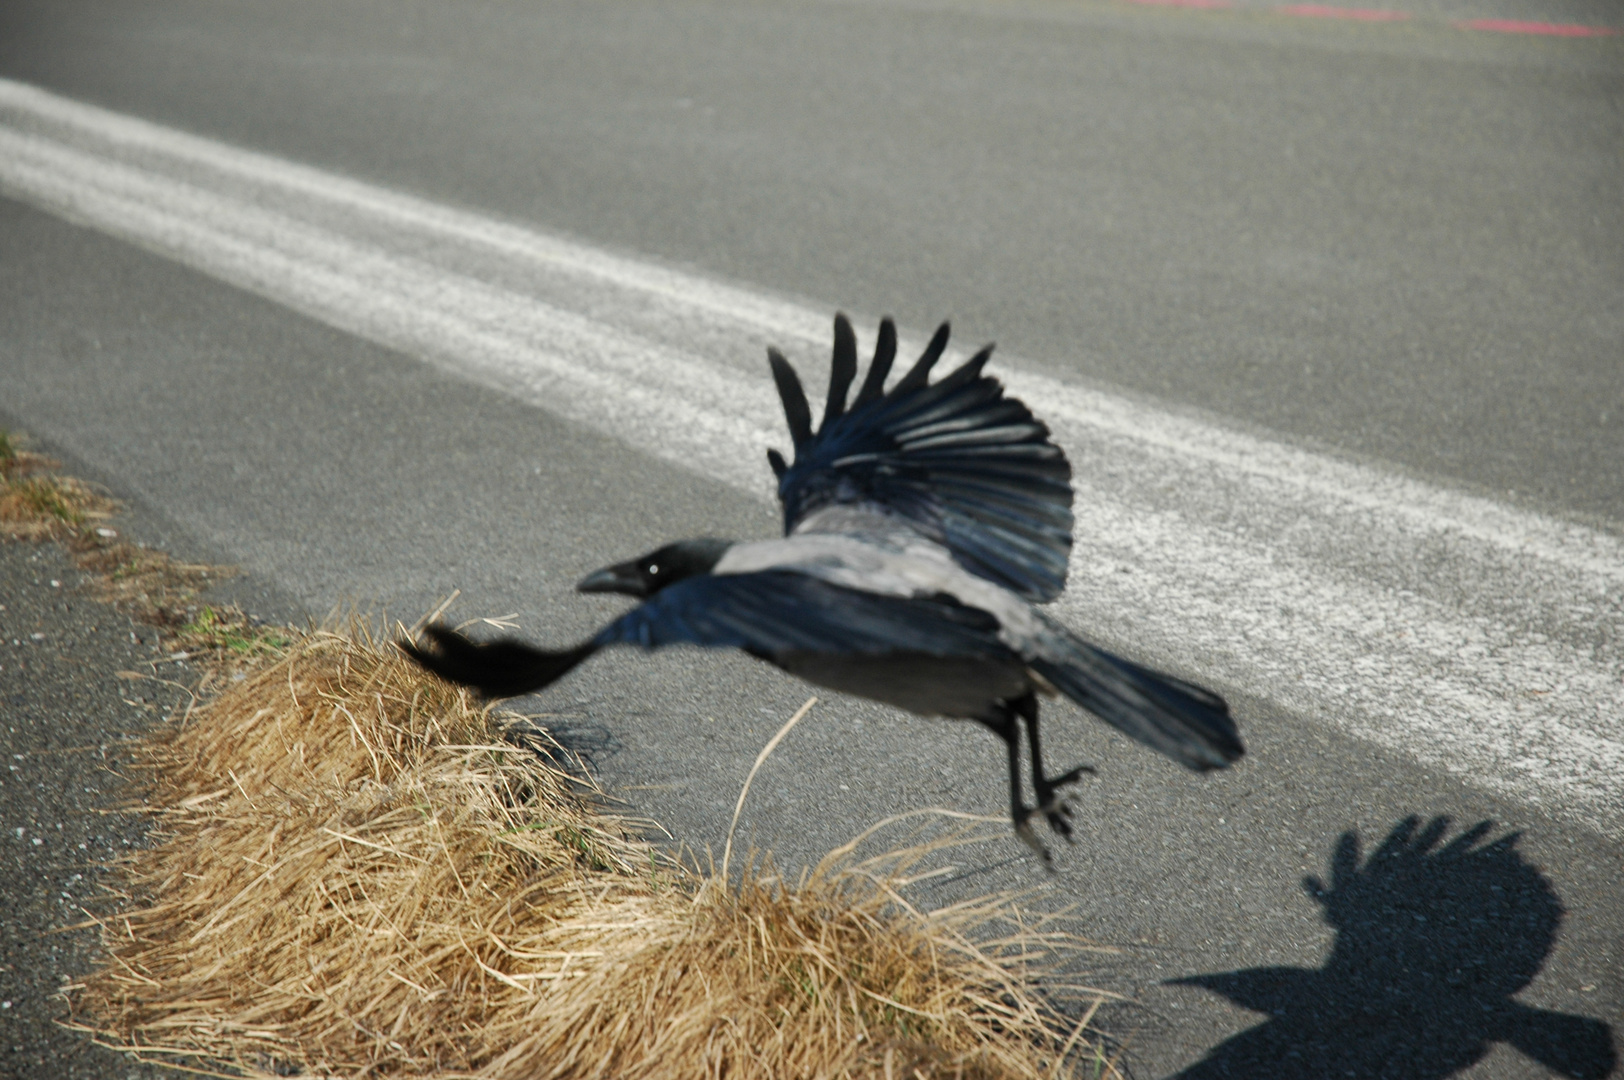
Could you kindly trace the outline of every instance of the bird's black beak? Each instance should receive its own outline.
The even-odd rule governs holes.
[[[647,597],[647,587],[636,560],[603,568],[587,576],[576,587],[579,593],[616,593],[641,598]]]

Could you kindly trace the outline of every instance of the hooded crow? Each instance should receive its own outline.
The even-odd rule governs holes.
[[[882,320],[872,361],[855,397],[849,397],[859,364],[851,322],[838,315],[826,406],[817,430],[798,374],[776,349],[768,354],[794,446],[794,463],[769,450],[784,514],[784,538],[741,542],[708,538],[681,541],[588,575],[579,591],[623,593],[643,602],[574,648],[548,652],[509,638],[479,645],[443,625],[426,626],[427,646],[401,641],[400,648],[431,672],[497,699],[546,687],[604,646],[629,643],[649,649],[678,644],[737,648],[814,683],[927,715],[978,721],[1002,738],[1007,752],[1012,820],[1020,838],[1048,860],[1029,822],[1040,811],[1055,832],[1071,840],[1070,809],[1059,790],[1094,769],[1084,765],[1054,777],[1044,771],[1037,697],[1062,694],[1125,734],[1196,771],[1225,767],[1244,751],[1224,699],[1205,689],[1136,664],[1089,643],[1034,606],[1054,599],[1064,590],[1072,533],[1071,465],[1027,407],[984,371],[991,345],[933,384],[929,375],[945,350],[950,329],[943,323],[913,367],[887,391],[898,339],[891,319]],[[1021,728],[1026,731],[1036,802],[1026,806],[1020,776]]]

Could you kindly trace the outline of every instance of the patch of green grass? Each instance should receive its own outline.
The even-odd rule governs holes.
[[[243,613],[233,608],[218,609],[204,605],[193,618],[179,628],[178,635],[188,648],[228,652],[244,658],[279,656],[294,640],[278,627],[255,624]]]

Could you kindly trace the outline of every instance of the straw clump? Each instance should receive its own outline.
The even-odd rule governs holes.
[[[363,633],[302,635],[281,655],[146,742],[141,761],[150,777],[143,810],[155,816],[154,842],[122,867],[127,890],[98,915],[109,963],[70,991],[77,1027],[144,1058],[239,1075],[562,1077],[1052,1077],[1086,1051],[1081,1028],[1029,990],[1030,965],[1055,940],[1018,922],[1009,903],[989,899],[927,914],[912,909],[897,891],[918,850],[858,862],[848,846],[790,887],[762,861],[733,883],[682,868],[637,837],[632,823],[608,813],[562,750],[523,718],[476,708],[463,693],[424,675]]]

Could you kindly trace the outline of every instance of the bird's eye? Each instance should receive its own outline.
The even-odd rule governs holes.
[[[650,563],[646,571],[651,575],[659,574],[659,568],[658,564]]]

